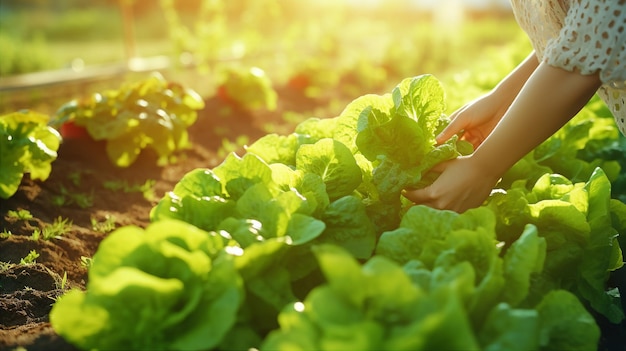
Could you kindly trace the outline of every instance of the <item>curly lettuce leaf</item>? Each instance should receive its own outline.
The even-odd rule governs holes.
[[[300,145],[312,143],[317,140],[313,139],[309,136],[303,134],[293,133],[285,136],[276,134],[268,134],[260,138],[249,146],[245,147],[246,152],[257,155],[267,163],[272,164],[278,163],[290,166],[295,166],[295,159],[296,153]]]
[[[224,218],[236,216],[236,201],[226,198],[222,183],[212,170],[198,168],[189,172],[175,185],[173,190],[165,194],[163,198],[150,210],[150,218],[152,222],[168,218],[177,219],[194,225],[204,230],[209,231],[217,230],[220,223]]]
[[[361,259],[369,258],[374,250],[376,242],[376,230],[373,223],[367,215],[365,206],[359,198],[352,196],[346,196],[331,203],[325,210],[320,219],[325,223],[326,228],[316,242],[331,243],[339,246],[345,249],[355,257]]]
[[[359,129],[358,125],[362,114],[364,110],[369,109],[377,111],[383,115],[387,115],[391,114],[394,107],[390,94],[381,95],[371,94],[359,97],[348,104],[337,118],[333,135],[333,139],[340,141],[350,149],[353,154],[359,152],[359,148],[355,142]]]
[[[206,232],[183,222],[172,220],[164,220],[150,225],[145,230],[131,226],[118,229],[104,239],[95,255],[89,273],[89,282],[86,291],[73,290],[56,301],[50,314],[50,320],[56,332],[75,345],[84,349],[210,349],[218,345],[235,322],[238,309],[243,299],[242,282],[231,256],[226,253],[222,238],[215,233]]]
[[[384,105],[380,107],[372,104],[361,109],[357,121],[357,133],[355,142],[359,152],[374,164],[372,182],[375,186],[380,201],[390,204],[394,208],[400,208],[401,191],[406,188],[426,186],[434,181],[436,175],[429,173],[432,167],[442,162],[470,152],[471,148],[466,142],[458,140],[456,136],[441,145],[436,144],[435,137],[449,121],[444,115],[445,105],[443,88],[438,80],[431,75],[423,75],[403,80],[390,94],[378,98],[391,100],[393,108]]]
[[[323,180],[326,186],[326,190],[331,201],[349,195],[361,184],[362,178],[361,170],[349,149],[342,143],[336,140],[327,138],[319,141],[314,144],[302,145],[298,150],[296,156],[296,169],[306,173],[311,173],[319,175]]]
[[[539,236],[545,239],[547,251],[543,271],[535,275],[524,303],[530,305],[537,303],[549,292],[556,289],[564,289],[574,293],[592,308],[605,316],[614,323],[618,323],[624,319],[624,313],[621,308],[620,297],[606,287],[610,272],[622,266],[622,256],[615,219],[611,216],[611,184],[603,170],[597,167],[587,181],[575,183],[562,175],[544,174],[530,189],[518,188],[493,196],[489,206],[498,215],[498,238],[505,241],[507,245],[518,239],[522,227],[528,223],[536,226]]]
[[[271,80],[267,75],[265,71],[257,67],[247,67],[243,68],[229,68],[224,71],[225,79],[223,86],[230,99],[231,99],[239,106],[249,110],[265,109],[272,111],[277,108],[278,94],[274,88]]]
[[[124,84],[118,90],[109,90],[94,94],[83,99],[75,99],[62,106],[55,114],[54,125],[70,121],[85,128],[93,140],[106,140],[106,151],[110,160],[119,167],[127,167],[134,163],[143,149],[152,148],[160,158],[160,162],[167,163],[169,157],[173,152],[190,147],[187,129],[197,120],[197,110],[204,108],[204,101],[194,90],[184,88],[178,84],[166,81],[162,75],[155,73],[148,78],[140,82]]]
[[[564,290],[553,290],[544,296],[542,300],[536,307],[539,314],[540,324],[541,347],[544,349],[555,350],[593,350],[597,349],[600,336],[600,330],[593,317],[585,308],[577,297],[573,294]]]
[[[214,173],[220,180],[228,197],[237,200],[244,194],[247,189],[255,184],[260,183],[268,185],[272,184],[272,172],[268,164],[255,154],[247,153],[240,157],[234,153],[230,153],[222,163],[213,169]]]
[[[31,111],[20,111],[0,116],[0,198],[6,199],[12,196],[17,190],[24,174],[29,173],[32,179],[46,180],[52,171],[51,164],[57,157],[57,152],[62,139],[58,132],[47,124],[50,117]]]
[[[385,257],[375,255],[362,265],[341,248],[333,245],[321,245],[313,248],[327,282],[313,289],[303,301],[286,306],[279,316],[280,329],[272,331],[264,341],[261,349],[289,350],[296,349],[339,350],[357,348],[361,350],[407,350],[450,349],[477,349],[478,345],[459,299],[449,290],[443,290],[436,294],[427,295],[418,287],[414,285],[401,267]],[[449,330],[455,330],[455,338],[448,337]]]

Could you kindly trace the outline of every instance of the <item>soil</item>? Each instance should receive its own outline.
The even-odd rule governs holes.
[[[193,148],[176,153],[176,161],[165,166],[157,165],[157,156],[147,148],[129,168],[117,168],[106,156],[105,143],[85,138],[65,138],[58,151],[58,156],[52,165],[52,172],[46,181],[32,180],[26,173],[17,192],[7,200],[0,199],[0,231],[13,233],[7,237],[0,239],[0,262],[14,263],[9,267],[0,267],[0,350],[14,350],[21,347],[30,351],[45,350],[77,350],[55,333],[49,322],[48,315],[55,300],[69,288],[85,289],[87,281],[87,269],[82,260],[92,257],[102,239],[110,232],[94,228],[92,220],[103,224],[107,218],[115,221],[115,227],[130,225],[144,227],[149,224],[149,211],[186,173],[194,169],[216,167],[224,158],[224,139],[237,146],[237,139],[250,143],[267,133],[268,125],[275,132],[282,134],[292,132],[295,122],[283,117],[285,112],[308,113],[328,104],[330,100],[306,98],[301,92],[287,88],[277,88],[280,97],[278,109],[274,111],[259,110],[253,112],[241,109],[217,97],[207,98],[205,108],[198,113],[198,120],[187,130]],[[51,225],[59,216],[72,222],[68,233],[48,240],[32,238],[33,230]],[[126,191],[109,186],[121,183],[136,187],[153,181],[153,193],[144,195],[141,191]],[[7,215],[10,210],[28,210],[34,218],[17,220]],[[24,265],[18,263],[34,249],[39,255],[34,264]],[[342,111],[328,111],[329,115],[315,117],[332,117]],[[234,146],[236,152],[243,153],[243,148]],[[80,195],[92,201],[83,202]]]

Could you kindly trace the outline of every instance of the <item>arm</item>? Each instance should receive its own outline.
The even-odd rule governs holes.
[[[437,137],[437,143],[443,143],[458,132],[463,131],[463,139],[470,141],[476,149],[491,132],[509,107],[530,76],[538,66],[538,61],[533,51],[508,75],[493,89],[487,94],[467,104],[450,115],[452,121]]]
[[[450,209],[460,212],[481,205],[488,196],[500,177],[516,162],[553,134],[576,114],[590,99],[601,84],[598,75],[582,75],[576,72],[570,72],[541,63],[530,77],[493,131],[476,150],[472,155],[449,161],[441,165],[439,178],[431,185],[422,189],[406,191],[404,195],[409,199],[419,204],[423,204],[442,209]]]
[[[599,75],[582,75],[576,72],[571,72],[551,66],[542,62],[537,68],[494,130],[477,149],[472,157],[477,165],[486,166],[491,169],[491,173],[500,177],[515,163],[552,135],[580,111],[595,93],[601,85]]]

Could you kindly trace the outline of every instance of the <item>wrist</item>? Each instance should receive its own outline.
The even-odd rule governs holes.
[[[509,165],[507,161],[503,160],[501,156],[486,155],[478,150],[470,155],[464,156],[466,165],[471,171],[482,179],[495,185],[512,165]]]

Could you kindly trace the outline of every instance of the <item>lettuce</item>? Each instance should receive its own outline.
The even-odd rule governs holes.
[[[612,216],[617,207],[612,205],[610,180],[601,168],[596,168],[587,181],[574,183],[562,175],[554,174],[545,174],[528,190],[524,187],[492,195],[488,205],[496,214],[498,221],[498,238],[508,245],[518,239],[523,227],[529,224],[535,225],[540,236],[545,239],[547,244],[544,268],[533,280],[525,304],[532,305],[537,303],[550,291],[558,288],[570,291],[588,304],[594,310],[602,314],[615,324],[625,319],[620,300],[606,285],[610,273],[623,266],[621,249],[618,239],[619,224]]]
[[[224,69],[222,73],[224,76],[224,82],[220,86],[226,99],[230,100],[238,106],[248,110],[265,109],[272,111],[277,107],[278,94],[272,86],[272,82],[263,70],[257,67],[234,68],[230,67]]]
[[[232,256],[227,253],[223,238],[217,234],[205,232],[183,222],[172,220],[164,220],[150,225],[145,229],[129,226],[118,229],[103,240],[93,259],[86,291],[73,290],[60,298],[54,305],[50,315],[52,326],[58,334],[83,349],[186,349],[190,350],[210,349],[219,344],[224,336],[235,323],[237,311],[243,299],[242,282]]]
[[[351,255],[334,245],[315,246],[315,254],[326,277],[327,283],[314,288],[303,301],[286,306],[279,316],[280,329],[271,332],[262,344],[261,349],[274,350],[312,349],[319,350],[336,350],[355,349],[364,350],[477,349],[478,345],[458,301],[453,295],[444,293],[428,295],[412,283],[400,266],[383,256],[374,256],[361,266]],[[445,337],[450,329],[455,331],[455,338]]]
[[[160,158],[160,162],[166,163],[173,152],[190,147],[187,130],[197,119],[197,110],[204,108],[205,104],[201,97],[193,90],[184,88],[179,84],[168,82],[159,73],[154,73],[149,78],[137,83],[123,85],[118,90],[107,90],[82,99],[75,99],[62,106],[56,113],[52,124],[56,125],[71,122],[84,127],[94,140],[106,140],[106,153],[113,164],[120,167],[127,167],[133,164],[143,149],[152,148]]]
[[[49,121],[49,116],[30,111],[20,111],[0,116],[0,198],[6,199],[12,196],[17,190],[25,173],[29,173],[32,179],[46,180],[51,172],[51,164],[57,157],[57,151],[60,145],[62,138],[56,130],[46,125]]]
[[[429,74],[412,78],[407,78],[394,88],[390,97],[393,101],[393,108],[389,110],[379,110],[373,105],[362,110],[358,118],[356,144],[360,152],[368,159],[377,164],[373,176],[373,182],[387,201],[398,201],[400,191],[408,187],[420,187],[432,182],[432,179],[424,179],[425,174],[436,164],[456,157],[471,150],[467,143],[458,140],[455,136],[442,145],[436,145],[435,137],[449,121],[443,113],[445,109],[443,88],[438,80]]]
[[[324,182],[330,200],[334,200],[344,196],[350,195],[360,184],[362,180],[361,170],[358,165],[354,157],[346,145],[340,142],[329,138],[325,138],[313,144],[302,145],[298,150],[296,156],[296,169],[308,173],[316,174],[320,176]]]

